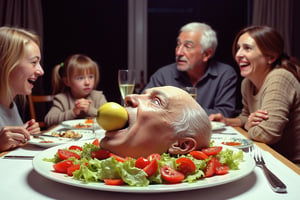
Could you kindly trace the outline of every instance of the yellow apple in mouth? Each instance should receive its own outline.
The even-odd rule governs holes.
[[[96,119],[97,123],[105,130],[107,131],[111,131],[121,129],[127,124],[128,120],[128,114],[125,108],[119,104],[114,102],[108,102],[99,107]]]

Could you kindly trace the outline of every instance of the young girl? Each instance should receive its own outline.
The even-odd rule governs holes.
[[[16,97],[21,97],[25,102],[25,95],[31,94],[34,84],[38,77],[43,75],[44,72],[40,64],[41,55],[40,50],[40,42],[38,36],[33,33],[23,29],[10,27],[0,27],[0,80],[1,78],[0,90],[0,152],[23,145],[26,141],[30,139],[30,134],[35,134],[40,133],[40,128],[38,123],[33,118],[24,124],[19,114],[15,101]]]
[[[79,54],[75,54],[67,58],[65,62],[61,64],[56,66],[53,71],[52,78],[53,92],[54,96],[53,105],[47,114],[44,120],[47,126],[57,125],[63,121],[67,120],[85,118],[90,117],[94,117],[97,115],[97,111],[100,106],[107,102],[107,101],[102,91],[96,91],[95,89],[99,81],[99,71],[97,63],[87,56]]]

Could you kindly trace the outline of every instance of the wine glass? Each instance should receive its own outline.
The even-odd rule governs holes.
[[[123,104],[125,105],[124,99],[128,94],[132,94],[134,92],[135,82],[135,75],[134,70],[126,69],[128,70],[119,70],[118,73],[118,79],[119,87],[122,98]]]
[[[196,101],[197,97],[197,88],[195,87],[185,87],[184,90],[186,90]]]

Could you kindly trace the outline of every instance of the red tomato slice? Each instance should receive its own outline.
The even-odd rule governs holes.
[[[79,155],[76,153],[69,151],[65,149],[59,149],[58,152],[57,152],[60,159],[63,160],[67,159],[71,157],[75,157],[76,159],[80,159],[80,155]]]
[[[209,156],[208,156],[204,153],[201,151],[192,151],[188,154],[192,155],[195,159],[202,160],[204,160],[209,158]]]
[[[171,183],[177,183],[181,182],[184,178],[184,174],[180,173],[182,172],[177,171],[169,166],[165,165],[161,167],[160,172],[162,177],[166,182]]]
[[[115,157],[115,159],[119,162],[125,162],[126,159],[115,154],[111,153],[109,153],[109,157]]]
[[[221,164],[219,161],[219,160],[216,159],[215,162],[215,174],[219,175],[223,175],[228,173],[229,169],[229,166],[225,164]]]
[[[53,167],[55,171],[55,172],[64,173],[66,174],[67,173],[67,169],[74,164],[73,163],[71,160],[65,160],[60,162],[59,162],[53,165]]]
[[[75,145],[70,146],[68,149],[71,150],[78,150],[82,151],[82,147]]]
[[[202,149],[201,151],[207,155],[210,156],[211,155],[215,155],[219,153],[222,149],[222,146],[213,146],[215,147],[210,147]]]
[[[190,159],[186,157],[181,157],[176,160],[176,163],[179,164],[178,169],[179,167],[179,171],[183,173],[185,175],[187,175],[195,172],[196,168],[196,167],[193,161]]]
[[[73,176],[73,172],[80,169],[80,164],[76,164],[74,165],[73,165],[67,168],[67,172],[68,176]]]
[[[97,158],[98,160],[102,160],[110,157],[110,152],[106,150],[102,149],[99,149],[101,150],[91,152],[91,157],[93,158]]]
[[[204,170],[205,177],[210,177],[214,175],[215,171],[216,161],[215,163],[216,159],[213,157],[212,156],[211,160],[208,161],[207,165]]]
[[[121,179],[104,179],[105,184],[110,185],[124,185],[124,181]]]
[[[151,176],[158,170],[158,166],[157,159],[153,159],[148,165],[143,168],[143,169],[147,174],[147,178]]]
[[[135,162],[135,167],[142,169],[148,165],[149,163],[150,165],[150,161],[147,159],[143,157],[138,158]]]
[[[146,158],[150,161],[152,161],[154,159],[160,160],[161,158],[160,154],[154,153],[152,154],[151,154]]]
[[[92,142],[92,144],[97,146],[100,147],[99,141],[100,140],[96,139]]]

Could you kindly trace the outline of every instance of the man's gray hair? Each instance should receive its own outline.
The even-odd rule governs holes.
[[[204,23],[197,22],[193,22],[185,25],[180,29],[180,33],[183,32],[190,31],[201,32],[202,35],[200,40],[200,44],[202,47],[202,53],[208,49],[210,48],[213,50],[212,54],[213,56],[215,52],[218,44],[216,33],[210,26]]]
[[[198,144],[197,148],[207,147],[209,145],[211,134],[211,124],[209,119],[206,113],[203,109],[202,107],[197,108],[189,106],[186,106],[182,111],[181,116],[177,118],[178,119],[173,122],[172,121],[172,126],[175,132],[175,134],[180,136],[181,137],[190,137],[194,138],[197,142]]]

